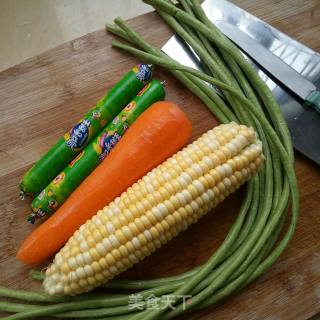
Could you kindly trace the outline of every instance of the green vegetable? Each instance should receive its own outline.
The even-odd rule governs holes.
[[[92,109],[68,132],[37,162],[34,165],[23,177],[20,183],[21,196],[28,194],[35,196],[39,194],[65,167],[101,130],[107,124],[118,114],[125,105],[129,103],[132,99],[144,85],[147,82],[151,79],[152,71],[150,65],[139,64],[127,73],[102,99],[97,102],[96,106]]]
[[[26,218],[30,223],[34,223],[36,219],[52,214],[67,198],[71,193],[94,169],[110,152],[121,138],[125,132],[139,116],[143,112],[153,103],[164,98],[165,93],[162,83],[154,79],[150,83],[146,84],[133,100],[118,114],[88,146],[83,149],[75,159],[71,161],[68,165],[32,202],[32,214]]]
[[[102,315],[95,315],[101,308],[113,313],[113,307],[123,307],[121,316],[114,316],[108,313],[102,318],[109,320],[171,319],[184,312],[182,299],[178,295],[185,293],[192,296],[192,302],[185,305],[186,311],[202,309],[226,298],[253,281],[266,271],[276,260],[286,247],[294,232],[299,210],[299,197],[293,164],[294,160],[291,141],[286,125],[279,108],[269,90],[252,68],[245,61],[237,48],[212,25],[203,12],[199,3],[194,0],[179,0],[186,12],[172,5],[169,0],[148,0],[166,20],[183,38],[187,38],[186,32],[195,34],[193,48],[202,59],[213,78],[191,70],[178,64],[156,48],[146,42],[120,19],[115,20],[118,26],[108,24],[107,29],[139,47],[142,51],[136,51],[115,41],[114,45],[167,68],[191,91],[201,99],[221,122],[237,121],[255,127],[264,146],[265,166],[256,177],[247,184],[246,194],[236,219],[222,244],[204,264],[180,275],[160,279],[132,281],[114,280],[106,283],[103,287],[109,290],[113,288],[127,290],[128,294],[118,300],[110,299],[104,307],[93,306],[91,320]],[[136,310],[129,314],[128,301],[132,292],[141,294],[144,299],[146,292],[160,298],[163,295],[176,295],[174,303],[175,310],[167,308],[159,310]],[[213,83],[222,90],[223,100],[204,81]],[[58,316],[58,312],[52,311],[47,306],[37,314]],[[28,318],[27,311],[16,314],[10,319]],[[291,210],[288,223],[284,224],[287,216],[289,206]],[[41,278],[41,274],[35,273],[34,277]]]

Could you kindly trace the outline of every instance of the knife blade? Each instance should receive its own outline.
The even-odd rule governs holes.
[[[240,29],[226,21],[222,20],[219,20],[214,23],[223,33],[256,62],[268,73],[269,73],[282,83],[295,94],[304,101],[308,101],[313,96],[317,90],[316,86],[311,82],[305,78],[278,57],[268,50],[265,49],[260,43],[256,41]],[[320,99],[319,102],[319,110],[315,110],[320,112]]]
[[[301,97],[317,91],[313,90],[320,86],[320,55],[309,48],[289,37],[273,27],[228,1],[224,0],[207,0],[203,2],[202,6],[209,19],[219,28],[217,21],[224,21],[234,26],[249,36],[260,45],[263,49],[268,51],[291,68],[300,76],[308,81],[305,92],[301,92]],[[301,100],[297,99],[297,95],[292,93],[280,82],[268,73],[259,65],[249,58],[242,49],[244,55],[248,61],[254,68],[270,89],[280,106],[289,128],[295,149],[302,153],[320,165],[320,147],[318,141],[320,134],[320,115],[311,108],[306,108],[301,104]],[[175,35],[163,46],[162,50],[171,57],[182,64],[199,69],[201,66],[201,61],[182,39]]]
[[[219,20],[214,23],[223,33],[262,67],[285,85],[289,89],[304,100],[309,96],[311,92],[317,90],[316,86],[313,83],[306,79],[270,51],[265,49],[261,44],[253,39],[240,29],[228,22],[223,20]]]

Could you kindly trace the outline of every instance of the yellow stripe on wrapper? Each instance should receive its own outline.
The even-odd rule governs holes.
[[[78,229],[61,250],[56,255],[53,262],[46,272],[46,276],[43,285],[46,292],[51,295],[74,295],[89,291],[114,277],[140,261],[167,242],[211,210],[219,203],[254,175],[261,166],[263,162],[262,146],[253,129],[233,122],[218,126],[204,134],[197,140],[180,151],[147,174],[119,197],[105,207]]]

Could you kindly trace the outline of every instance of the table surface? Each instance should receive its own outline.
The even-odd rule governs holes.
[[[0,210],[1,214],[0,237],[0,284],[15,288],[38,288],[40,284],[27,278],[29,269],[15,260],[15,254],[21,242],[33,228],[24,221],[29,210],[30,200],[20,201],[18,195],[18,182],[26,170],[67,130],[129,69],[137,62],[134,58],[110,47],[112,36],[101,30],[69,42],[0,73]],[[292,320],[308,319],[320,311],[320,216],[319,212],[320,198],[320,167],[296,153],[296,171],[300,188],[301,206],[299,223],[294,237],[287,249],[267,273],[233,297],[218,305],[182,317],[183,319]],[[149,278],[178,274],[204,262],[221,243],[235,218],[243,196],[242,188],[200,221],[152,255],[126,272],[122,277],[129,278]],[[315,50],[320,51],[320,0],[259,0],[236,0],[238,5]],[[189,115],[193,124],[193,139],[218,123],[202,103],[167,72],[157,69],[156,77],[167,81],[167,99],[175,102]],[[149,41],[161,47],[173,33],[154,12],[130,20],[130,24]]]

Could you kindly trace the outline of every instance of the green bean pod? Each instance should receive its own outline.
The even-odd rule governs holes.
[[[156,80],[153,80],[145,86],[137,95],[104,129],[84,150],[82,150],[76,158],[70,162],[68,166],[58,175],[48,185],[33,201],[31,205],[32,209],[32,213],[27,217],[27,221],[33,224],[38,219],[51,214],[61,205],[72,192],[95,168],[111,151],[134,121],[153,103],[163,99],[165,95],[163,84]]]
[[[131,70],[112,88],[108,92],[102,99],[97,102],[96,106],[92,109],[69,131],[62,137],[58,141],[39,161],[35,163],[33,167],[24,175],[20,183],[20,193],[22,198],[26,194],[36,196],[47,186],[58,173],[62,171],[69,162],[76,157],[79,153],[101,130],[108,123],[125,107],[152,77],[152,65],[139,64]]]

